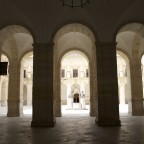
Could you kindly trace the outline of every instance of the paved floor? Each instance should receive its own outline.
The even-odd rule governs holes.
[[[95,118],[89,116],[85,114],[82,115],[64,115],[64,116],[60,118],[56,118],[57,123],[55,127],[53,128],[32,128],[30,127],[31,119],[31,115],[26,115],[22,117],[18,118],[8,118],[4,115],[0,115],[0,144],[144,144],[144,116],[135,117],[127,116],[121,116],[122,127],[98,127],[95,123]]]

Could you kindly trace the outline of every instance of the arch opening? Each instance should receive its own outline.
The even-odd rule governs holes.
[[[24,55],[21,61],[21,69],[20,84],[20,92],[22,96],[23,102],[23,113],[26,114],[32,114],[32,91],[33,75],[33,52],[28,52],[28,53]]]
[[[85,54],[77,50],[73,50],[69,52],[68,52],[62,57],[61,64],[61,98],[62,114],[83,114],[81,113],[87,114],[89,113],[90,101],[90,91],[89,72],[89,63],[88,59]]]
[[[77,51],[83,56],[86,58],[89,64],[89,71],[86,73],[89,73],[89,85],[91,86],[87,86],[90,90],[89,89],[90,95],[90,104],[91,102],[90,111],[90,116],[96,116],[96,113],[98,113],[96,109],[96,98],[95,94],[96,92],[95,83],[95,79],[92,79],[96,77],[96,61],[93,59],[95,59],[96,49],[95,42],[95,38],[91,30],[87,27],[81,24],[75,23],[71,23],[73,24],[69,24],[61,28],[56,34],[54,40],[55,45],[54,46],[54,87],[56,90],[54,94],[54,107],[55,115],[59,117],[60,116],[62,115],[61,106],[61,88],[65,90],[66,89],[67,89],[65,85],[62,85],[61,87],[61,73],[64,73],[61,68],[62,66],[63,57],[70,52]],[[78,71],[77,69],[74,69],[74,77],[77,77]],[[67,74],[68,77],[73,76],[72,74],[71,76],[69,71]],[[70,89],[71,89],[70,85],[69,88]],[[76,65],[78,63],[77,61]],[[83,75],[82,72],[81,75]],[[94,68],[93,70],[91,69]]]
[[[144,111],[143,104],[143,91],[142,80],[141,61],[140,57],[141,57],[143,51],[144,39],[144,25],[139,23],[129,23],[121,28],[118,33],[116,37],[116,41],[118,42],[117,47],[119,49],[125,53],[126,53],[129,59],[129,63],[128,61],[129,66],[129,70],[130,76],[128,77],[127,84],[125,85],[129,85],[129,87],[127,91],[130,91],[124,96],[128,97],[128,112],[129,114],[138,116],[139,115],[143,115],[143,109]],[[120,87],[119,89],[119,94],[120,92]],[[121,88],[122,90],[122,87]]]
[[[8,111],[7,116],[13,117],[17,117],[23,114],[23,99],[21,93],[22,89],[21,91],[20,80],[20,72],[21,58],[24,53],[32,49],[33,37],[30,31],[26,28],[22,26],[18,25],[9,25],[0,30],[0,40],[1,50],[8,55],[10,61],[9,64],[9,70],[8,97]]]
[[[118,50],[117,51],[117,70],[118,82],[118,86],[119,102],[119,109],[120,115],[126,114],[126,116],[129,112],[130,114],[131,108],[131,89],[130,72],[129,59],[127,57],[124,53]]]

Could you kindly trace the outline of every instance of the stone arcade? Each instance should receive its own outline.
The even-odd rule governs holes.
[[[1,61],[9,61],[8,72],[8,76],[0,76],[0,103],[1,107],[7,107],[7,117],[18,117],[23,115],[23,105],[32,105],[33,109],[31,127],[51,127],[55,125],[55,117],[62,117],[61,105],[67,105],[67,109],[86,109],[86,105],[90,105],[90,116],[96,117],[96,124],[100,126],[119,126],[121,123],[119,113],[119,104],[128,104],[128,115],[141,116],[144,114],[143,99],[144,79],[143,75],[144,59],[143,61],[144,47],[144,30],[143,1],[127,0],[124,2],[111,0],[111,2],[105,1],[105,2],[93,0],[82,8],[76,8],[72,9],[62,5],[58,0],[51,0],[49,2],[37,0],[37,1],[32,0],[28,2],[15,0],[2,0],[0,3],[1,10],[0,17],[0,47]],[[6,8],[9,12],[5,12]]]

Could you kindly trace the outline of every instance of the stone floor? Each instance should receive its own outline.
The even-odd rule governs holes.
[[[87,114],[77,115],[73,115],[67,114],[60,118],[56,118],[57,123],[55,127],[53,128],[31,128],[30,124],[31,122],[31,115],[26,115],[19,118],[9,118],[4,115],[0,115],[0,144],[144,144],[144,116],[134,117],[122,115],[121,118],[122,127],[98,127],[95,123],[95,118],[91,117],[90,118]]]

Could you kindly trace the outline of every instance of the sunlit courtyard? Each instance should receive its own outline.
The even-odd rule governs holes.
[[[62,105],[61,107],[62,111],[62,115],[68,115],[66,114],[70,115],[68,114],[75,115],[89,115],[90,110],[88,109],[90,109],[89,105],[86,105],[86,109],[68,109],[66,105]],[[126,104],[120,104],[119,107],[120,115],[127,114],[128,114],[128,105]],[[32,113],[32,106],[24,106],[23,109],[23,114],[26,115],[31,115]],[[0,115],[6,115],[7,113],[7,107],[0,107]]]

